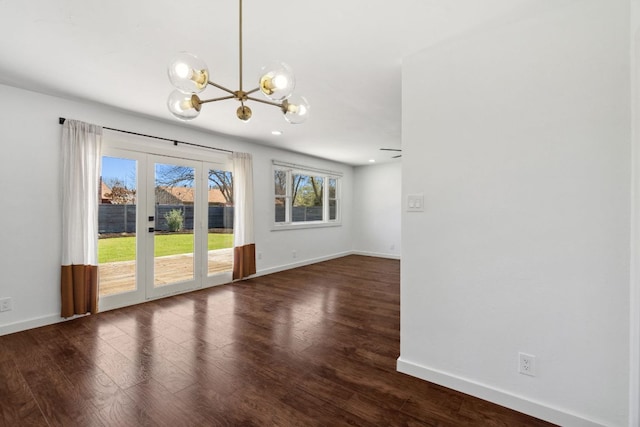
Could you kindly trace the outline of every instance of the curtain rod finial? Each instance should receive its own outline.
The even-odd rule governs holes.
[[[62,125],[65,123],[66,119],[61,117],[59,119],[59,124]]]

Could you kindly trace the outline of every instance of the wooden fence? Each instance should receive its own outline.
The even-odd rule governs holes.
[[[98,223],[99,233],[133,233],[136,229],[136,205],[127,205],[99,204]],[[184,230],[193,230],[194,212],[193,205],[156,205],[155,210],[155,229],[161,231],[170,231],[165,216],[170,211],[176,209],[182,212],[184,221],[183,226]],[[233,207],[209,206],[208,211],[208,229],[233,229]]]
[[[323,208],[320,206],[315,206],[311,207],[292,207],[292,222],[318,221],[322,221]],[[276,206],[275,214],[275,218],[276,222],[285,222],[285,206]],[[335,207],[330,207],[330,214],[332,218],[335,218]]]
[[[134,233],[136,229],[136,205],[99,204],[99,233]],[[193,230],[194,212],[193,205],[155,205],[155,229],[159,231],[170,231],[164,215],[177,208],[183,214],[183,230]],[[208,229],[233,229],[234,207],[208,206]],[[322,207],[292,207],[293,222],[316,221],[322,221]],[[277,206],[275,212],[276,222],[283,222],[285,218],[285,211],[283,206]],[[335,218],[335,208],[331,207],[330,211],[331,217]]]

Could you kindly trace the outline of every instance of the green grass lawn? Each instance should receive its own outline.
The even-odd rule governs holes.
[[[98,258],[99,263],[135,260],[135,236],[122,237],[106,238],[98,240]],[[162,256],[193,252],[193,234],[159,234],[155,236],[154,256]],[[233,234],[228,234],[210,233],[208,236],[208,250],[212,250],[232,247],[233,243]]]

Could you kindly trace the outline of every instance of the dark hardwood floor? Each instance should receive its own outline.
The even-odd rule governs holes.
[[[545,422],[397,372],[395,368],[399,350],[399,261],[357,256],[347,257],[227,285],[76,319],[72,321],[0,337],[0,426],[316,426],[362,425],[367,426],[449,426],[472,425],[503,426],[548,426]]]

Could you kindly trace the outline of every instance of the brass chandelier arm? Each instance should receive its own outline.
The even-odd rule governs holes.
[[[228,93],[235,95],[236,92],[232,90],[220,85],[210,81],[206,82],[210,85],[215,87]]]
[[[203,100],[199,100],[200,104],[219,101],[230,99],[234,99],[235,97],[235,95],[231,95],[229,96],[222,97],[209,99]]]
[[[283,104],[281,103],[273,102],[248,96],[247,95],[246,99],[253,101],[262,103],[275,106],[280,108],[282,109],[283,108]]]
[[[260,87],[256,87],[256,88],[251,90],[247,92],[245,92],[245,95],[249,95],[256,92],[260,90]]]

